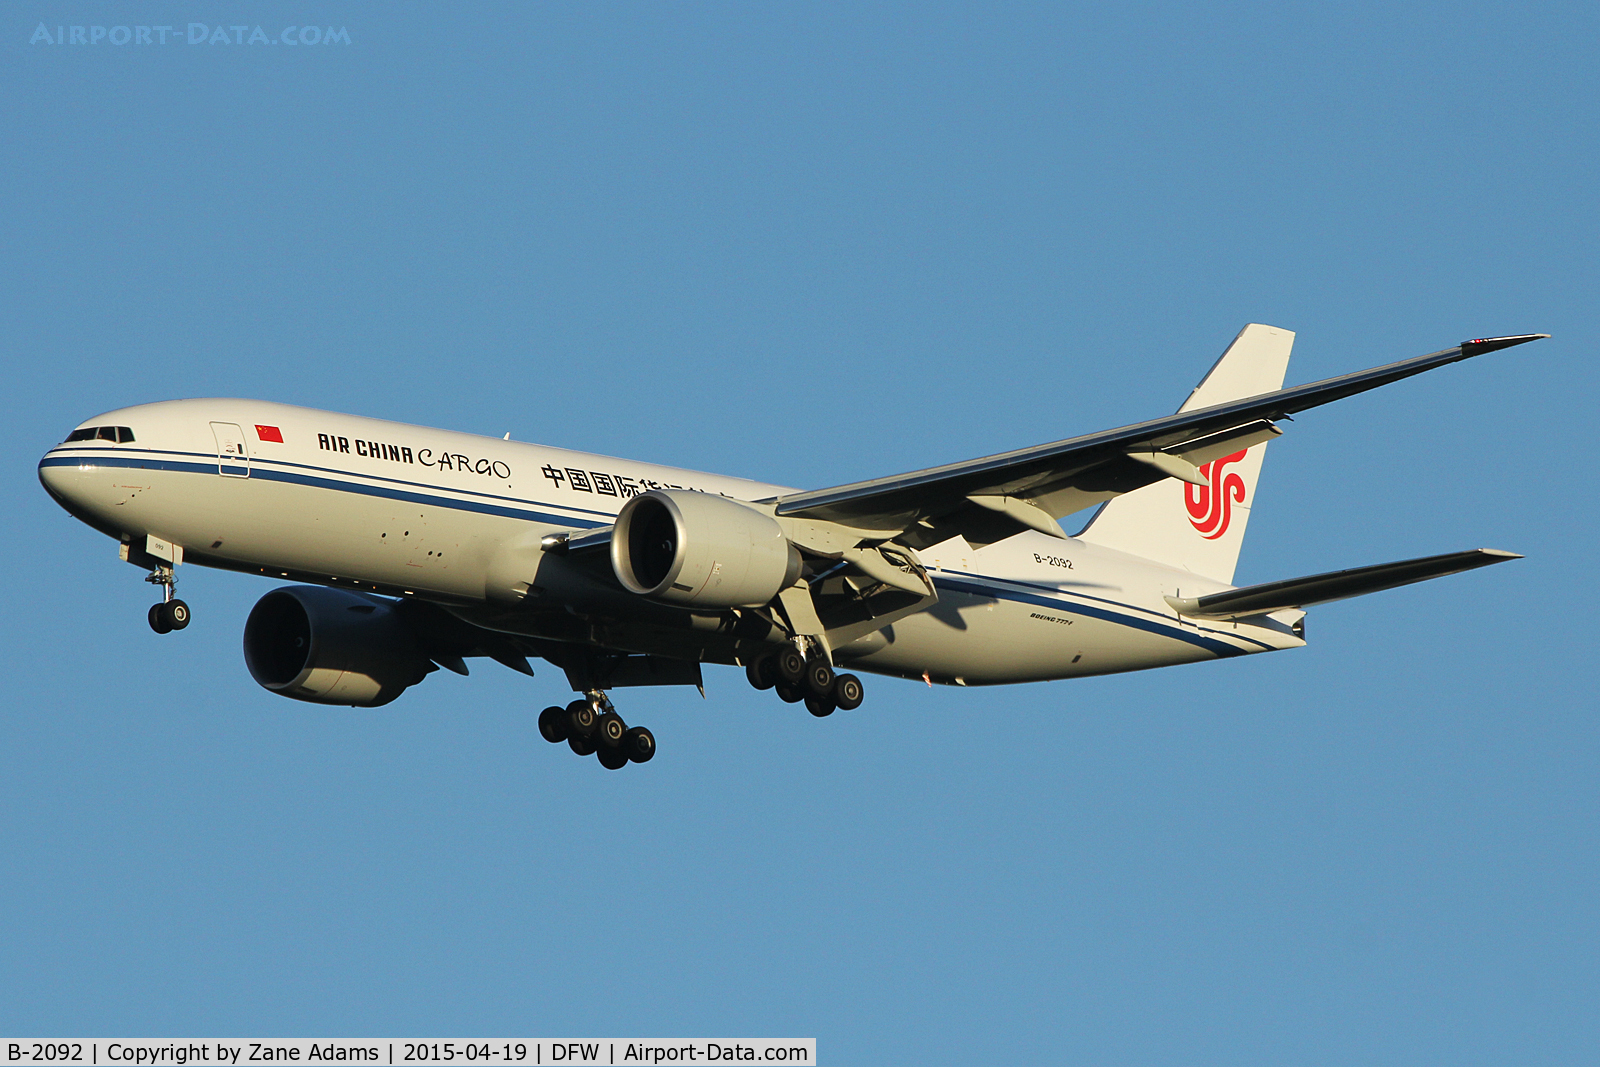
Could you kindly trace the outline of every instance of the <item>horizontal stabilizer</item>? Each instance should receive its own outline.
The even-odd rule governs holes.
[[[1523,557],[1518,554],[1494,549],[1479,549],[1388,563],[1245,587],[1193,598],[1167,596],[1163,599],[1179,613],[1190,617],[1214,619],[1231,619],[1260,615],[1291,608],[1300,608],[1376,592]]]

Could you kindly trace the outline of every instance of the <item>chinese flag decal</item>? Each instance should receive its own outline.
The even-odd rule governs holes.
[[[283,438],[280,429],[275,426],[262,425],[258,424],[255,427],[259,439],[264,442],[283,443]]]

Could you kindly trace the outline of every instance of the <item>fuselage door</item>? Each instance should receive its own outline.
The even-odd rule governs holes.
[[[219,472],[222,476],[239,477],[249,477],[249,460],[243,433],[239,425],[212,421],[211,425],[216,441],[218,454]]]

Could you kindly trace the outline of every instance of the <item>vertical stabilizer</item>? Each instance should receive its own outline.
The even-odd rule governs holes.
[[[1079,538],[1231,584],[1255,492],[1266,447],[1265,441],[1206,463],[1198,468],[1208,485],[1197,485],[1169,477],[1103,504]],[[1260,324],[1247,324],[1178,411],[1190,411],[1277,390],[1282,386],[1294,337],[1293,332]]]

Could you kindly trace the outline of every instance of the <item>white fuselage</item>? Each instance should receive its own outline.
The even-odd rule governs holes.
[[[181,547],[187,562],[438,602],[477,625],[560,640],[582,640],[680,656],[714,622],[619,591],[539,578],[551,564],[538,546],[544,534],[608,526],[626,499],[651,488],[682,488],[754,502],[792,492],[784,487],[628,460],[259,401],[208,398],[151,404],[109,412],[82,425],[130,427],[134,441],[68,441],[41,459],[40,481],[69,512],[112,537],[141,546],[150,535]],[[958,537],[922,550],[921,557],[940,595],[937,603],[834,651],[854,668],[959,685],[1019,682],[1132,670],[1303,645],[1286,617],[1206,623],[1180,617],[1162,598],[1218,592],[1226,585],[1075,539],[1025,532],[977,550]],[[598,620],[579,634],[571,622],[592,610]],[[543,603],[519,600],[536,585],[548,587]],[[711,644],[706,660],[731,662]]]

